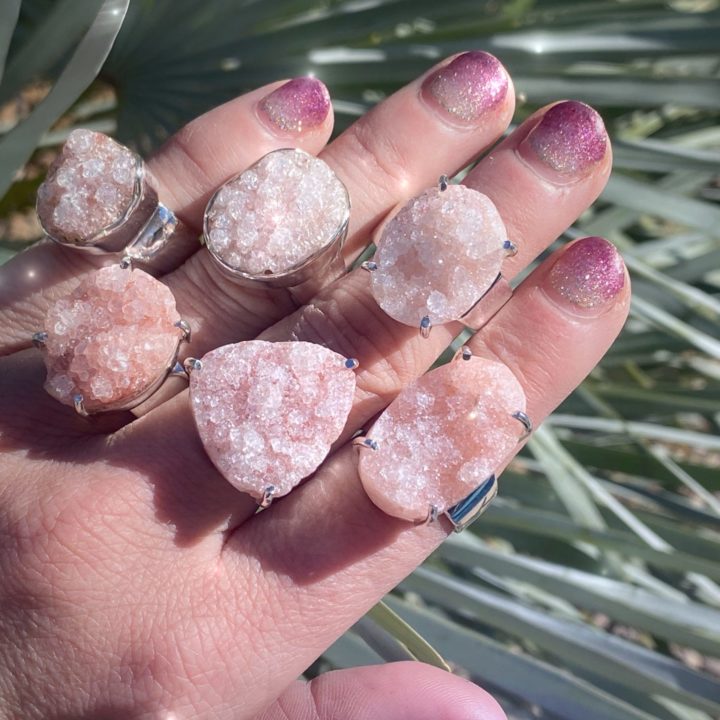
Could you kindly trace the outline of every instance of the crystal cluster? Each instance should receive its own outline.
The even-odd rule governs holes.
[[[407,325],[417,326],[426,315],[434,325],[458,319],[472,307],[497,277],[505,254],[506,230],[497,209],[487,196],[462,185],[450,185],[444,191],[434,187],[409,201],[386,226],[379,241],[374,260],[377,266],[371,277],[372,292],[377,302],[388,315]]]
[[[259,499],[270,485],[275,487],[274,496],[283,496],[318,467],[343,429],[352,404],[355,386],[355,374],[341,355],[321,346],[305,342],[282,342],[250,341],[218,348],[205,355],[200,368],[193,370],[190,379],[191,405],[199,434],[208,455],[217,468],[234,487]]]
[[[38,190],[38,215],[45,231],[54,238],[67,242],[79,242],[92,236],[118,220],[125,214],[133,201],[137,158],[131,151],[101,133],[79,129],[70,133],[61,153],[50,168],[47,177]]]
[[[221,188],[208,210],[206,220],[206,241],[211,252],[231,268],[253,276],[284,273],[299,265],[326,246],[343,226],[349,211],[349,204],[345,187],[326,163],[300,150],[286,149],[273,152]]]
[[[514,449],[524,429],[513,413],[525,410],[525,396],[519,381],[504,364],[474,357],[469,360],[461,360],[436,368],[405,388],[389,406],[369,431],[368,436],[377,443],[377,449],[361,448],[359,471],[364,488],[373,503],[389,515],[412,521],[424,520],[433,504],[441,513],[464,498],[490,475],[496,472]]]
[[[74,394],[82,394],[87,412],[114,407],[123,407],[156,383],[172,362],[182,333],[174,324],[179,320],[173,295],[166,286],[142,271],[110,266],[91,273],[67,296],[56,301],[47,314],[45,330],[47,334],[44,356],[47,368],[46,390],[63,403],[72,405]]]

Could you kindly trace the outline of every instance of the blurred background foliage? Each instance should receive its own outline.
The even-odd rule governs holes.
[[[535,436],[501,481],[501,496],[470,532],[452,538],[386,600],[327,651],[308,672],[411,657],[450,667],[495,692],[511,718],[707,720],[720,717],[720,287],[720,82],[720,12],[716,0],[442,0],[23,0],[1,0],[0,23],[0,261],[41,235],[32,211],[36,189],[59,143],[77,126],[104,130],[146,153],[193,116],[248,89],[284,77],[314,73],[330,87],[340,130],[378,101],[446,55],[472,47],[498,54],[513,76],[519,97],[516,123],[545,102],[572,96],[592,104],[603,114],[615,147],[615,171],[602,197],[559,241],[591,233],[607,236],[621,248],[633,276],[634,297],[629,325],[603,362]]]

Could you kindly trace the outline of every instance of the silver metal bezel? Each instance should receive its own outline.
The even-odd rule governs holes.
[[[218,187],[207,204],[203,219],[203,243],[216,264],[225,275],[239,284],[254,288],[283,288],[299,286],[316,276],[316,268],[330,266],[341,257],[341,251],[347,236],[350,217],[351,205],[349,194],[343,182],[335,175],[345,194],[346,202],[346,210],[340,224],[324,246],[301,262],[283,272],[260,275],[246,272],[232,267],[216,254],[209,237],[208,216],[218,195],[225,186],[234,182],[247,172],[255,168],[260,161],[272,154],[291,151],[312,157],[317,160],[321,160],[298,148],[280,148],[269,153],[241,173],[237,174]]]

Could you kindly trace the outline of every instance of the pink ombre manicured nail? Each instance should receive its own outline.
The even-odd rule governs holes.
[[[327,89],[321,81],[311,77],[302,77],[291,80],[275,90],[259,102],[258,110],[260,115],[273,126],[284,132],[297,133],[318,127],[323,124],[328,114],[330,106],[330,97]]]
[[[501,63],[491,54],[480,51],[471,51],[456,57],[452,62],[431,74],[423,83],[421,94],[429,103],[454,119],[464,123],[476,125],[487,112],[500,105],[506,96],[508,88],[508,76]]]
[[[604,157],[607,149],[607,134],[601,117],[594,109],[583,103],[575,101],[563,101],[551,107],[518,147],[518,153],[532,167],[547,179],[560,184],[574,181],[587,175]]]
[[[544,291],[556,304],[588,316],[597,316],[606,310],[625,285],[625,267],[621,256],[613,244],[601,237],[594,236],[581,239],[570,245],[559,257],[545,279],[543,286]]]

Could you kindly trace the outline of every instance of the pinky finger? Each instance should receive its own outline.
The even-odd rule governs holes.
[[[363,667],[326,673],[307,683],[299,681],[290,686],[257,720],[386,720],[505,720],[505,715],[498,704],[487,692],[470,682],[439,669],[416,662],[399,662],[385,665]]]

